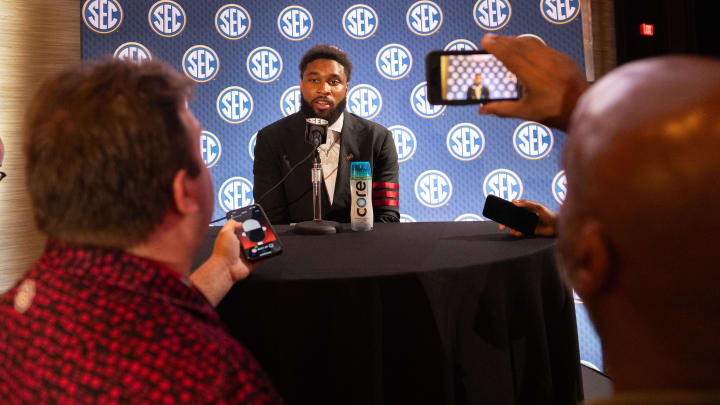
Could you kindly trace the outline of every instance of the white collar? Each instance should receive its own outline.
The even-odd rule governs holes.
[[[344,122],[344,111],[338,118],[338,119],[329,126],[328,129],[334,131],[341,134],[343,126]]]

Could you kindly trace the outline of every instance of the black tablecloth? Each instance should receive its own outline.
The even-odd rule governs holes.
[[[499,231],[493,222],[376,224],[373,232],[346,232],[323,236],[295,235],[288,226],[276,226],[286,252],[263,263],[247,280],[236,284],[217,309],[233,335],[254,354],[288,404],[562,404],[573,404],[582,399],[577,337],[573,298],[560,279],[554,261],[554,238],[515,238]],[[196,260],[197,264],[209,256],[218,228],[212,228]]]

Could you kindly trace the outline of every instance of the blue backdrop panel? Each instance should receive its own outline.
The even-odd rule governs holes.
[[[197,82],[195,99],[190,107],[205,129],[202,139],[203,155],[216,183],[215,219],[229,210],[252,203],[252,168],[255,133],[264,126],[299,109],[299,58],[315,43],[329,43],[346,50],[354,64],[348,97],[348,110],[392,129],[400,161],[400,207],[403,221],[483,220],[480,213],[488,193],[508,199],[524,198],[539,201],[557,210],[565,197],[565,179],[559,161],[566,134],[536,123],[478,115],[476,106],[451,107],[433,106],[426,101],[424,58],[429,51],[439,49],[477,49],[484,33],[495,32],[505,35],[533,35],[583,64],[583,47],[579,0],[378,1],[370,0],[364,2],[307,0],[290,1],[164,0],[88,0],[82,2],[82,59],[117,57],[140,61],[147,58],[162,59]],[[581,358],[602,369],[601,349],[581,303],[577,303]]]

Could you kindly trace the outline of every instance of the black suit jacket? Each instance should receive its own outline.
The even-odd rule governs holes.
[[[336,183],[332,206],[329,201],[324,183],[322,195],[322,219],[350,223],[350,162],[355,161],[369,161],[372,169],[374,218],[376,222],[399,222],[399,198],[397,153],[391,132],[380,125],[345,111],[342,131]],[[259,131],[255,148],[254,173],[254,195],[256,199],[260,198],[286,175],[292,167],[312,153],[312,147],[304,141],[305,114],[301,111],[272,123]],[[313,219],[312,185],[311,179],[312,157],[299,166],[283,183],[257,202],[262,205],[272,224],[282,224],[304,221]]]
[[[467,95],[467,99],[469,100],[473,100],[478,99],[475,94],[475,90],[474,89],[475,85],[474,84],[469,87],[468,86]],[[481,84],[481,95],[479,99],[480,100],[486,100],[489,96],[489,89]]]

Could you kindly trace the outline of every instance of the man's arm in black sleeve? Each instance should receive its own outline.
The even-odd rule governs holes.
[[[254,179],[254,191],[255,202],[261,204],[271,223],[276,224],[285,224],[289,223],[289,215],[287,203],[282,185],[265,195],[268,191],[280,181],[283,175],[282,165],[284,164],[280,155],[275,152],[268,140],[268,135],[261,130],[258,134],[255,149],[255,156],[253,169]],[[263,200],[258,200],[261,196]]]
[[[373,175],[373,205],[375,222],[399,222],[399,183],[398,160],[395,144],[391,132],[386,130],[383,138],[379,140],[381,143],[380,150],[374,160]]]

